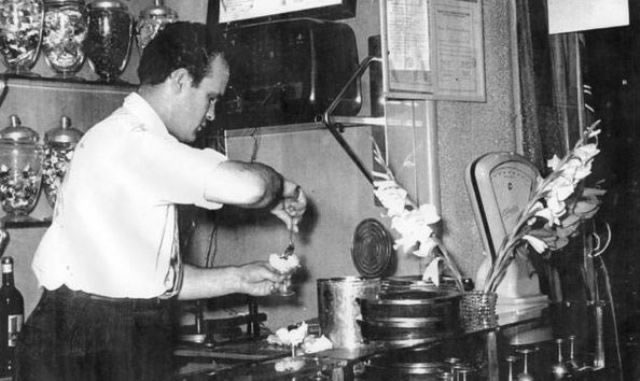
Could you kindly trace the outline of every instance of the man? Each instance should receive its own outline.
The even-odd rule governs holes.
[[[224,91],[229,75],[221,37],[200,24],[180,22],[166,26],[144,50],[138,70],[141,85],[137,92],[127,96],[121,108],[89,130],[77,146],[57,202],[51,227],[46,232],[35,255],[32,267],[45,290],[38,305],[25,324],[17,348],[17,380],[161,380],[171,377],[171,350],[174,343],[169,299],[200,299],[235,293],[259,296],[268,294],[284,279],[264,261],[241,266],[204,269],[182,264],[178,252],[176,204],[192,204],[214,210],[226,204],[250,208],[267,208],[294,230],[306,207],[306,198],[300,188],[266,165],[233,161],[211,149],[195,149],[185,144],[193,141],[205,120],[213,120],[216,100]]]

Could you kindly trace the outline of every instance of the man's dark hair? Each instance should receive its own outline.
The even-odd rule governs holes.
[[[198,86],[203,78],[207,75],[210,68],[210,62],[217,56],[224,53],[225,44],[224,39],[218,29],[208,27],[201,23],[185,22],[169,23],[153,38],[143,51],[138,68],[138,75],[141,85],[153,85],[161,83],[174,71],[184,67],[192,77],[194,86]]]

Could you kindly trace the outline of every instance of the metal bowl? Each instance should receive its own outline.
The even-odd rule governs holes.
[[[367,379],[380,380],[389,380],[393,379],[408,380],[438,380],[443,371],[448,366],[439,355],[437,350],[433,351],[430,347],[396,351],[386,354],[381,354],[373,356],[366,366],[365,373]]]
[[[436,318],[392,318],[387,320],[374,321],[358,320],[361,329],[362,335],[366,340],[373,341],[386,341],[397,342],[413,340],[435,340],[448,336],[451,332],[447,329],[446,324],[442,319]]]
[[[392,318],[414,318],[435,317],[445,321],[451,321],[458,320],[458,316],[460,293],[449,291],[420,291],[412,290],[381,295],[377,298],[362,298],[358,299],[363,319],[367,321],[384,320]]]

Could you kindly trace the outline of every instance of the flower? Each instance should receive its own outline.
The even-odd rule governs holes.
[[[384,172],[373,172],[375,180],[373,182],[375,196],[386,210],[386,216],[391,218],[391,228],[399,233],[400,237],[395,240],[394,250],[400,249],[406,253],[410,253],[422,258],[431,257],[432,261],[435,257],[435,249],[437,248],[454,277],[459,288],[463,291],[462,277],[441,241],[435,234],[433,225],[439,222],[440,218],[434,205],[430,204],[417,205],[408,196],[408,192],[399,185],[390,169],[383,158],[378,146],[373,142],[375,160],[383,168]]]
[[[606,193],[603,189],[584,187],[584,181],[591,173],[593,160],[600,151],[597,145],[597,140],[600,130],[596,129],[599,121],[586,129],[572,150],[562,160],[555,155],[546,164],[552,172],[545,178],[539,177],[527,204],[518,217],[513,228],[504,238],[491,265],[483,287],[485,292],[494,292],[504,276],[507,268],[516,255],[527,255],[526,247],[530,247],[537,253],[545,255],[549,252],[556,251],[566,246],[584,221],[593,217],[599,209],[601,202],[600,198]]]

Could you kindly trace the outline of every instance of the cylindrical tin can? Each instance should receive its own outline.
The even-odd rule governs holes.
[[[362,316],[357,298],[375,297],[380,287],[380,280],[376,278],[346,277],[340,278],[318,279],[317,282],[319,322],[322,334],[332,341],[335,348],[342,348],[353,349],[363,344],[363,339],[358,321]]]

